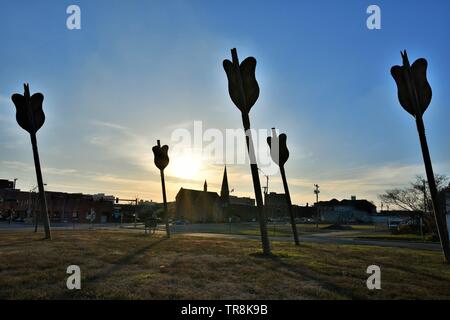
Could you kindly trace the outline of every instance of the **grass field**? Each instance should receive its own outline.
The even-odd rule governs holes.
[[[53,241],[40,240],[42,236],[27,232],[1,232],[0,237],[0,299],[402,299],[450,299],[450,267],[443,264],[440,252],[352,245],[306,244],[296,247],[290,243],[272,242],[274,256],[269,258],[260,255],[260,242],[251,240],[232,240],[197,238],[178,235],[169,240],[161,236],[146,236],[138,232],[85,230],[81,231],[55,231]],[[71,264],[79,265],[82,273],[82,289],[70,291],[66,287],[66,268]],[[382,290],[368,290],[365,283],[367,278],[366,267],[373,264],[380,265]]]

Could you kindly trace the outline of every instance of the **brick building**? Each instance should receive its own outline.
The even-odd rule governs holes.
[[[88,217],[91,212],[95,212],[95,223],[113,222],[113,214],[114,206],[113,197],[100,197],[97,195],[87,195],[80,193],[70,193],[47,191],[45,192],[49,217],[51,222],[78,222],[82,223],[89,222]],[[10,183],[6,183],[7,180],[0,180],[0,215],[4,218],[8,217],[12,214],[14,219],[20,218],[25,219],[32,219],[36,213],[39,213],[40,209],[37,192],[23,191],[16,189],[12,189]]]

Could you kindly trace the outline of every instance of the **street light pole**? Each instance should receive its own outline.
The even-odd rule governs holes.
[[[319,210],[318,206],[319,198],[319,192],[320,194],[319,186],[318,184],[314,184],[315,188],[314,192],[316,196],[316,226],[317,230],[319,227],[318,222],[319,224]]]
[[[263,170],[259,168],[257,169],[263,174],[266,179],[266,186],[264,186],[262,187],[264,191],[263,191],[265,196],[264,199],[264,205],[266,205],[266,198],[268,193],[269,183],[269,176],[265,174]]]
[[[38,221],[41,214],[40,215],[40,211],[38,216],[38,213],[34,210],[32,211],[34,211],[35,225],[35,231],[34,231],[36,234],[38,227]],[[30,191],[30,198],[31,200],[31,195],[32,191],[34,194],[35,190],[39,187],[37,186],[33,187]],[[45,183],[42,185],[47,186],[47,184]],[[32,207],[34,208],[34,206]],[[39,202],[39,199],[38,200]]]
[[[12,222],[13,214],[13,210],[10,211],[9,224],[13,223]],[[15,178],[12,180],[14,181],[13,184],[13,190],[15,190],[16,186],[16,181],[19,179]]]

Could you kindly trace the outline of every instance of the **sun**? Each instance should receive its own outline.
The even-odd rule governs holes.
[[[197,175],[201,167],[201,161],[200,157],[190,154],[181,154],[179,155],[171,156],[170,162],[168,167],[172,175],[179,178],[188,179],[194,179]]]

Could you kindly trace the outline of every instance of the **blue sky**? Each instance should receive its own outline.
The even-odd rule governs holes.
[[[450,175],[450,107],[450,93],[447,74],[450,69],[448,33],[450,29],[449,2],[443,1],[271,1],[2,1],[0,9],[0,150],[0,178],[18,178],[18,188],[29,190],[35,183],[29,136],[15,124],[15,111],[10,99],[11,93],[23,91],[22,82],[30,82],[31,92],[44,92],[47,121],[37,136],[48,189],[90,193],[104,192],[110,194],[160,200],[159,176],[153,165],[151,147],[157,139],[170,144],[171,133],[177,128],[192,129],[194,120],[203,122],[203,127],[223,130],[242,126],[239,112],[229,98],[222,60],[230,57],[230,49],[236,47],[241,58],[251,55],[257,58],[257,75],[262,94],[250,114],[253,128],[278,128],[287,134],[291,157],[286,166],[294,203],[314,202],[313,183],[321,185],[321,199],[359,197],[379,202],[377,195],[385,189],[404,185],[424,170],[414,120],[399,106],[394,82],[390,75],[390,67],[401,62],[400,51],[407,48],[411,61],[423,56],[429,60],[428,78],[433,90],[433,100],[424,118],[430,150],[436,172]],[[172,200],[180,187],[201,188],[207,178],[210,190],[219,190],[223,167],[203,161],[193,177],[187,178],[168,168],[168,196]],[[253,196],[248,165],[229,165],[229,183],[237,195]],[[66,25],[66,8],[73,3],[81,7],[81,30],[67,30]],[[381,30],[368,30],[366,9],[372,3],[381,7]],[[269,190],[279,192],[283,190],[279,175],[270,176]]]

